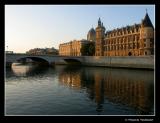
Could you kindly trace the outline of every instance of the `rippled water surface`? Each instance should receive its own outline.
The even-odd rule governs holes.
[[[154,71],[137,70],[121,69],[97,67],[89,67],[67,66],[56,66],[53,68],[41,68],[34,65],[13,65],[11,69],[6,68],[5,91],[5,111],[6,115],[154,115]]]

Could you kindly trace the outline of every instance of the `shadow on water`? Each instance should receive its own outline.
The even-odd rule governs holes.
[[[136,70],[123,69],[101,68],[81,67],[69,66],[68,66],[63,69],[59,75],[59,80],[60,84],[76,89],[80,89],[85,88],[86,91],[89,99],[95,102],[96,102],[97,106],[96,108],[97,114],[101,114],[102,113],[106,110],[103,106],[104,106],[105,100],[107,100],[112,103],[122,105],[122,107],[129,107],[133,109],[136,113],[136,115],[152,115],[154,111],[153,112],[154,104],[154,71]]]
[[[82,68],[82,66],[78,65],[68,65],[64,67],[63,71],[66,72],[72,72],[70,73],[79,72]]]

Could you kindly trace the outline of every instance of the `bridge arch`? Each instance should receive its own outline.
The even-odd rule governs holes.
[[[22,62],[25,61],[27,59],[31,59],[32,61],[42,65],[49,65],[49,61],[46,60],[46,59],[39,57],[25,56],[27,57],[22,57],[17,59],[16,61],[20,62],[21,60]]]
[[[38,55],[22,54],[6,54],[5,59],[6,67],[9,67],[13,64],[11,63],[15,63],[19,60],[24,60],[25,62],[25,59],[32,59],[34,61],[40,62],[49,63],[50,66],[54,66],[56,64],[64,64],[68,63],[68,64],[72,62],[72,63],[79,64],[83,63],[84,59],[84,57],[80,56],[61,56],[45,55]]]
[[[10,56],[12,57],[8,57],[6,61],[6,67],[11,68],[12,68],[12,65],[16,65],[12,63],[18,63],[16,62],[21,63],[25,63],[23,64],[28,63],[31,61],[26,61],[26,59],[32,59],[31,63],[32,61],[32,65],[33,64],[44,67],[53,66],[55,65],[55,62],[54,61],[50,61],[46,58],[43,58],[42,56],[42,58],[38,56],[22,56],[18,57],[20,56],[16,57],[17,56],[14,57]]]
[[[81,65],[83,63],[81,61],[77,59],[68,58],[63,60],[69,64],[74,65]]]
[[[25,59],[30,59],[36,62],[44,62],[49,63],[46,59],[38,57],[27,57],[29,56],[26,57],[18,58],[17,61]]]

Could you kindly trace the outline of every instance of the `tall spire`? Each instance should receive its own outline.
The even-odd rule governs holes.
[[[147,12],[147,7],[146,9],[146,14]]]
[[[98,26],[101,26],[101,21],[99,16],[98,22]]]
[[[98,21],[101,21],[100,16]]]

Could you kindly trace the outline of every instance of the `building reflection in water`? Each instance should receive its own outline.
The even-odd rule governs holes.
[[[125,106],[128,106],[135,109],[137,112],[137,114],[145,115],[146,114],[151,114],[153,113],[154,99],[154,72],[152,71],[138,70],[120,69],[102,68],[83,67],[79,68],[73,67],[69,67],[65,68],[60,72],[59,79],[60,84],[71,87],[74,89],[78,89],[85,88],[89,98],[97,103],[97,109],[96,107],[97,112],[100,112],[104,110],[103,104],[105,99],[111,102],[121,104]]]
[[[76,66],[70,67],[72,66],[68,66],[66,67],[65,67],[61,73],[60,72],[59,79],[61,81],[59,81],[61,85],[63,85],[71,87],[74,89],[80,89],[81,87],[81,78],[80,69],[82,68],[78,67],[74,67]]]

